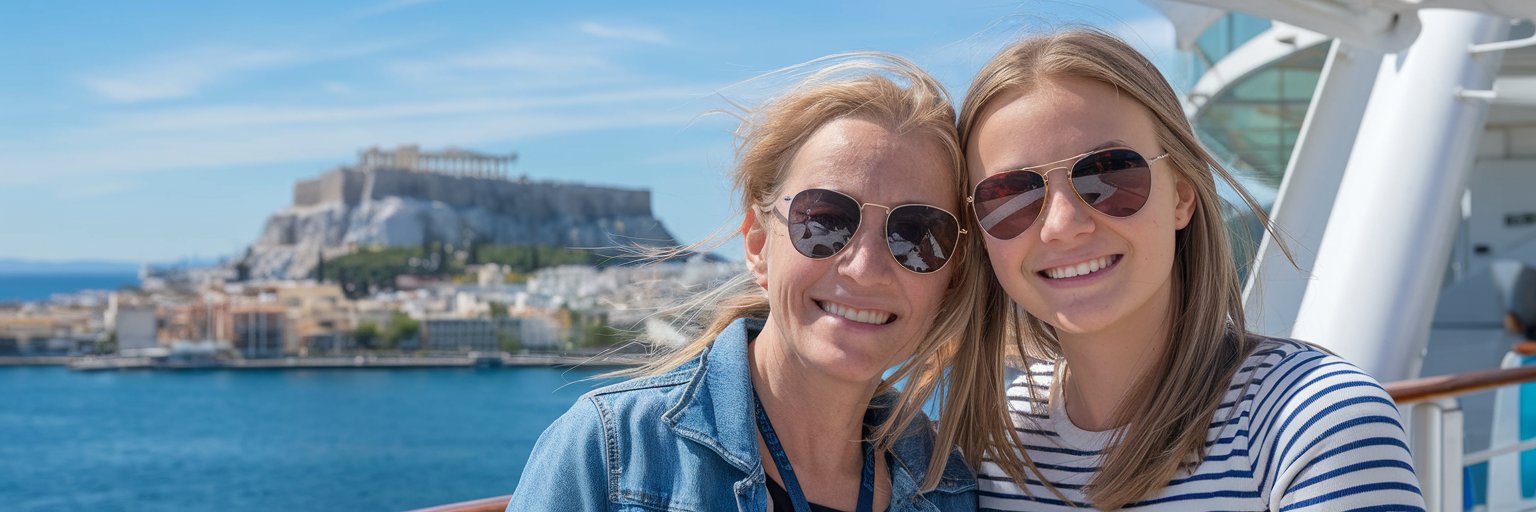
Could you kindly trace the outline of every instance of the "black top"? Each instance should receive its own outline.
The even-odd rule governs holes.
[[[785,489],[777,482],[772,478],[765,478],[768,490],[772,503],[772,512],[794,512],[794,507],[793,502]],[[835,509],[819,505],[814,503],[810,503],[812,512],[844,512]]]

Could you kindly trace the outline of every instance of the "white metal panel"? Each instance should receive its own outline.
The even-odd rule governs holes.
[[[1328,221],[1365,109],[1382,68],[1383,53],[1336,40],[1329,54],[1271,212],[1271,218],[1295,260],[1293,266],[1270,234],[1266,233],[1257,252],[1244,294],[1247,323],[1249,330],[1272,336],[1289,337],[1311,277],[1310,273]]]
[[[1501,61],[1501,53],[1468,54],[1469,45],[1505,39],[1511,26],[1504,18],[1455,10],[1424,11],[1424,32],[1406,55],[1385,97],[1372,98],[1340,189],[1340,198],[1330,217],[1313,272],[1317,282],[1308,288],[1292,333],[1296,337],[1323,344],[1384,382],[1412,378],[1418,374],[1451,244],[1459,219],[1459,205],[1488,109],[1486,102],[1458,97],[1459,91],[1490,88]]]

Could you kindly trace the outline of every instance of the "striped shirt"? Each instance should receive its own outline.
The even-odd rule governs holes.
[[[1205,457],[1193,471],[1180,471],[1167,486],[1125,507],[1132,510],[1165,511],[1258,511],[1425,510],[1396,405],[1374,379],[1342,359],[1290,340],[1265,340],[1237,372],[1208,430]],[[984,461],[979,477],[980,505],[983,510],[1062,511],[1093,508],[1082,490],[1097,473],[1100,456],[1114,432],[1086,432],[1067,419],[1059,395],[1051,397],[1052,364],[1031,365],[1032,375],[1021,375],[1009,384],[1008,395],[1018,437],[1039,469],[1071,502],[1061,500],[1027,472],[1027,495],[993,461]],[[1031,386],[1042,401],[1032,400]]]

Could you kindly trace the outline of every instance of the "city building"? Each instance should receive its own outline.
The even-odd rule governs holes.
[[[230,315],[233,332],[232,346],[237,353],[248,359],[280,357],[284,355],[288,337],[288,326],[286,310],[283,306],[272,301],[267,294],[261,297],[268,300],[254,303],[238,304],[231,307]]]
[[[155,305],[149,303],[143,298],[122,293],[115,293],[110,296],[104,318],[107,330],[114,335],[118,354],[124,355],[136,355],[147,349],[159,347],[158,338],[157,309]]]
[[[522,319],[514,317],[482,318],[440,318],[426,318],[421,323],[421,335],[424,348],[431,352],[443,352],[462,353],[474,351],[481,352],[490,352],[501,351],[503,344],[521,344]]]

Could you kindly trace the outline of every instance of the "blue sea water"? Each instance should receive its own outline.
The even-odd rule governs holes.
[[[48,300],[53,293],[72,293],[90,289],[107,290],[115,290],[122,286],[136,286],[140,283],[136,272],[121,273],[57,274],[18,274],[0,273],[0,302]]]
[[[0,501],[4,510],[395,510],[424,507],[512,493],[537,435],[582,393],[602,383],[586,379],[598,372],[539,368],[386,370],[378,369],[330,370],[141,372],[76,373],[59,367],[0,367]]]

